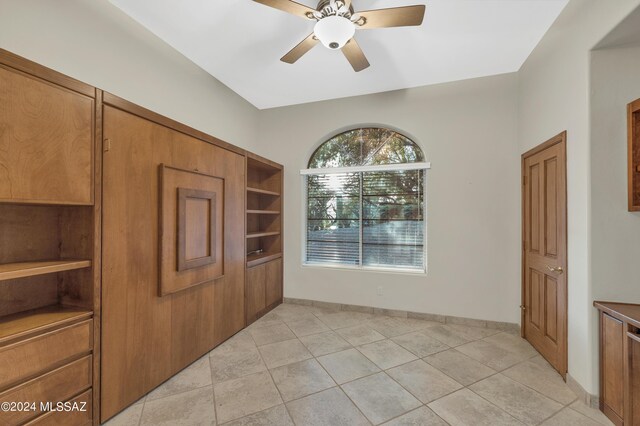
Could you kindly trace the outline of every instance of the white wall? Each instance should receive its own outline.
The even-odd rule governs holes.
[[[636,303],[640,303],[640,289],[638,275],[638,262],[640,258],[640,212],[627,212],[627,133],[626,104],[640,97],[640,44],[633,46],[593,51],[591,59],[591,240],[592,253],[591,260],[593,299]],[[597,352],[597,341],[593,340],[592,350]],[[640,37],[640,25],[636,31]],[[597,364],[593,366],[597,372]]]
[[[255,146],[256,139],[257,109],[162,41],[105,0],[0,0],[0,47],[107,91],[236,145],[250,149]]]
[[[524,152],[564,130],[568,132],[568,307],[569,372],[589,393],[598,394],[596,367],[597,354],[593,349],[597,336],[590,271],[590,200],[589,187],[591,180],[589,165],[589,54],[590,49],[639,4],[640,0],[618,0],[614,2],[595,0],[572,0],[527,60],[519,72],[518,111],[518,137],[520,152]]]
[[[519,260],[519,159],[516,140],[516,79],[514,73],[453,83],[261,111],[259,119],[260,146],[257,151],[285,165],[285,295],[289,297],[450,315],[518,323],[520,285]],[[378,124],[394,128],[413,138],[423,149],[433,168],[427,173],[428,273],[420,275],[361,272],[302,266],[303,190],[300,169],[306,168],[309,157],[320,143],[339,131],[363,124]],[[376,296],[377,286],[383,286],[383,296]]]

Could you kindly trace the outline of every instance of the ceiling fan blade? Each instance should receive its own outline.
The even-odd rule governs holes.
[[[362,50],[353,37],[342,49],[342,51],[347,59],[350,63],[355,71],[358,72],[363,70],[369,67],[370,65],[364,54]]]
[[[295,63],[299,59],[316,45],[319,41],[315,38],[313,33],[310,35],[297,45],[294,48],[281,58],[281,61],[291,64]]]
[[[364,18],[364,23],[358,28],[363,29],[371,29],[392,27],[413,26],[418,26],[422,24],[425,11],[425,5],[417,5],[413,6],[409,6],[358,12],[361,18]]]
[[[301,17],[307,19],[313,19],[308,16],[309,13],[313,14],[316,10],[304,5],[303,5],[291,0],[254,0],[255,2]]]

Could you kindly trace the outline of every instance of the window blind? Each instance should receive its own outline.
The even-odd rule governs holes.
[[[424,246],[424,182],[425,170],[411,170],[375,171],[307,175],[307,225],[306,264],[326,264],[351,265],[367,267],[392,268],[423,270],[425,257]]]

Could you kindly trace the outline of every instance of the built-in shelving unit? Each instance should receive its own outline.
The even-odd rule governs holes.
[[[252,322],[282,302],[282,223],[283,169],[281,165],[252,154],[247,154],[246,215],[246,276],[245,303],[247,324]]]

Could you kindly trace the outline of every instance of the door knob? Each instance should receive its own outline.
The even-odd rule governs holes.
[[[551,267],[547,265],[546,268],[551,272],[556,272],[560,274],[564,272],[562,267],[561,266],[555,267]]]

